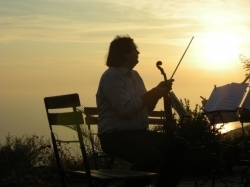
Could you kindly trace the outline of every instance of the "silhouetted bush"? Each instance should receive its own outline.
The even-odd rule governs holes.
[[[52,149],[49,140],[45,140],[44,137],[39,137],[35,135],[25,135],[21,137],[13,137],[9,134],[7,134],[4,145],[0,145],[0,186],[26,186],[34,184],[43,184],[45,179],[46,180],[51,177],[56,169],[55,161]],[[47,170],[47,167],[49,167],[49,172],[44,170]]]
[[[44,139],[44,137],[39,137],[35,135],[24,135],[20,137],[12,137],[9,133],[6,137],[4,144],[0,144],[0,186],[46,186],[50,187],[55,186],[60,186],[60,182],[53,150],[50,139]],[[211,156],[212,152],[216,152],[216,160],[219,164],[220,159],[223,159],[228,170],[239,160],[239,154],[243,153],[245,149],[239,149],[238,145],[244,140],[241,134],[236,134],[233,136],[222,135],[217,127],[214,132],[206,116],[202,115],[202,107],[197,104],[194,110],[191,110],[189,101],[184,99],[183,105],[190,115],[190,119],[177,119],[176,112],[174,115],[176,122],[176,135],[184,138],[192,145],[204,145],[206,149],[194,149],[190,151],[188,167],[192,168],[192,172],[200,174],[206,174],[211,171],[211,165],[214,164]],[[83,168],[81,155],[79,150],[79,146],[72,146],[66,143],[59,143],[59,153],[62,157],[62,163],[68,168],[75,169],[79,169]],[[88,136],[89,133],[84,131],[86,148],[88,155],[91,155],[91,145]],[[129,168],[130,164],[125,162],[122,160],[115,160],[115,168]],[[97,150],[101,150],[99,139],[96,137],[94,144]],[[93,158],[89,157],[92,169],[94,167],[93,162]],[[100,160],[99,167],[105,167],[102,160]],[[246,139],[250,140],[249,133],[250,135],[249,128]],[[214,137],[216,142],[212,143]]]

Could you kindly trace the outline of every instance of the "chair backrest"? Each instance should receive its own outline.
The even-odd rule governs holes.
[[[90,184],[91,184],[91,180],[89,164],[88,165],[87,155],[80,126],[84,124],[84,121],[82,112],[77,110],[77,107],[81,106],[79,96],[78,94],[74,93],[75,94],[62,95],[49,97],[45,97],[44,100],[46,111],[50,129],[53,148],[56,159],[57,165],[59,170],[60,176],[62,183],[65,183],[65,176],[64,169],[61,162],[58,145],[60,142],[75,143],[79,143],[83,160],[83,166],[84,166],[83,170],[85,170],[87,178],[88,179]],[[55,134],[53,130],[55,126],[69,126],[73,127],[73,129],[77,131],[77,140],[69,141],[64,141],[58,138]]]
[[[149,125],[164,125],[165,119],[165,115],[164,111],[153,111],[148,114],[148,119]]]
[[[85,115],[85,121],[88,127],[88,129],[90,133],[92,148],[92,150],[93,154],[101,152],[100,151],[98,148],[98,146],[94,146],[94,145],[96,141],[95,141],[97,134],[98,115],[97,107],[84,107],[84,109],[82,110]],[[161,127],[164,123],[165,121],[165,117],[164,111],[153,111],[149,113],[148,117],[148,121],[150,125],[157,125],[157,126],[161,125]]]
[[[97,139],[97,130],[98,118],[98,114],[97,107],[84,107],[83,111],[85,115],[85,121],[87,125],[88,129],[90,133],[90,139],[92,151],[92,155],[99,154],[101,150],[100,150],[98,146],[99,145],[95,146],[95,143]]]
[[[89,129],[91,129],[91,125],[95,125],[98,124],[98,114],[97,107],[84,107],[84,109],[83,111],[86,116],[85,119],[86,123],[89,127]],[[153,111],[148,114],[148,120],[149,124],[163,125],[165,120],[165,116],[164,111]]]

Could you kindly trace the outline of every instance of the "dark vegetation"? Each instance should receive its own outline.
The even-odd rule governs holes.
[[[246,142],[240,131],[229,136],[228,134],[221,134],[220,128],[215,128],[214,132],[209,122],[203,114],[202,116],[202,107],[197,104],[193,110],[190,107],[190,101],[185,98],[182,102],[184,107],[188,112],[191,117],[189,120],[177,119],[176,120],[176,135],[183,137],[190,143],[191,148],[187,168],[192,168],[191,173],[207,175],[211,170],[211,165],[223,163],[229,173],[232,172],[232,166],[236,165],[243,156],[247,148],[244,143],[250,141],[250,130],[246,127]],[[60,186],[60,180],[57,171],[56,163],[50,139],[46,139],[35,135],[26,135],[19,137],[14,137],[9,134],[8,133],[3,144],[0,144],[0,186],[49,186]],[[79,155],[77,151],[73,151],[78,147],[69,147],[67,144],[61,143],[60,153],[63,159],[63,162],[70,168],[80,169],[82,166],[80,153]],[[243,67],[249,72],[250,68],[250,60],[241,55],[241,60],[244,65]],[[129,167],[129,164],[122,161],[116,161],[116,167]],[[90,144],[86,141],[87,149],[89,156],[91,151]],[[99,150],[100,147],[96,139],[95,145]],[[212,153],[216,153],[215,159],[213,161]],[[82,135],[87,136],[86,132]],[[246,77],[249,75],[247,72]],[[176,114],[173,116],[176,118]]]
[[[52,147],[51,146],[51,141],[35,135],[25,135],[21,137],[12,137],[9,133],[6,137],[4,144],[0,144],[0,186],[60,186],[60,181],[57,173],[57,169]],[[236,146],[244,140],[241,132],[236,133],[232,136],[220,133],[220,129],[217,128],[215,132],[216,144],[212,144],[213,132],[211,126],[206,118],[202,113],[202,108],[198,105],[196,105],[195,109],[191,111],[188,99],[183,102],[186,109],[192,117],[188,122],[183,120],[177,119],[176,134],[186,139],[190,142],[191,148],[196,147],[190,150],[190,157],[188,163],[188,168],[192,168],[192,173],[206,174],[211,171],[212,158],[211,154],[215,151],[217,156],[216,161],[220,162],[221,154],[230,173],[232,166],[237,163],[243,150]],[[69,168],[81,169],[81,156],[75,151],[78,147],[69,147],[67,144],[61,143],[60,153],[62,156],[64,164]],[[116,167],[128,167],[128,164],[124,163],[124,161],[116,162]],[[90,144],[86,142],[89,155],[91,151]],[[98,147],[98,141],[97,139],[94,146]],[[247,134],[247,138],[250,139],[250,138]],[[205,147],[200,148],[201,145]]]

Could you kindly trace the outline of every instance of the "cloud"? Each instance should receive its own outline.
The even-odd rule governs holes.
[[[157,0],[153,1],[137,0],[129,0],[125,1],[109,0],[42,0],[34,2],[29,0],[20,1],[12,1],[4,4],[0,9],[1,13],[0,22],[1,27],[0,32],[1,37],[0,42],[19,41],[58,42],[67,42],[98,43],[107,42],[112,35],[129,33],[143,39],[147,38],[147,42],[168,43],[171,45],[176,44],[176,40],[183,41],[194,35],[199,36],[202,32],[209,31],[209,29],[229,29],[241,34],[249,33],[249,16],[247,16],[249,11],[247,7],[248,1],[242,1],[238,3],[219,1],[192,1],[194,2],[180,0],[176,1],[167,1]]]

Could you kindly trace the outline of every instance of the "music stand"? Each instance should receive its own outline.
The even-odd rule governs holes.
[[[225,124],[226,123],[237,121],[239,120],[237,112],[237,110],[242,100],[246,90],[248,83],[232,83],[223,86],[217,87],[215,86],[209,98],[206,102],[203,110],[203,114],[206,115],[209,120],[212,127],[213,141],[213,152],[212,154],[213,158],[213,163],[215,163],[215,125],[221,123]],[[215,174],[217,169],[222,166],[219,163],[219,166],[217,166],[213,165],[212,174],[212,186],[214,187],[215,185]],[[225,182],[223,181],[221,177],[220,178],[221,180],[225,186],[227,186]],[[203,186],[207,180],[208,179],[206,179],[201,186]]]
[[[245,133],[243,124],[247,122],[250,122],[250,91],[247,92],[249,93],[247,93],[245,98],[244,99],[243,103],[242,104],[240,108],[239,106],[239,114],[240,120],[239,118],[242,127],[242,131],[244,138],[245,141]]]
[[[248,91],[240,108],[239,109],[239,120],[241,124],[243,137],[244,145],[244,150],[243,148],[245,155],[246,153],[246,158],[244,159],[247,163],[248,161],[248,165],[245,169],[242,175],[241,183],[243,183],[244,177],[248,170],[250,166],[249,162],[250,158],[249,148],[247,144],[248,144],[247,139],[246,141],[246,136],[244,127],[244,123],[249,123],[250,121],[250,91]]]
[[[225,167],[222,161],[221,154],[222,154],[221,151],[219,156],[220,156],[219,162],[220,163],[216,164],[216,143],[218,143],[216,140],[216,124],[224,124],[230,122],[238,121],[238,117],[237,112],[236,110],[226,111],[228,110],[217,110],[219,111],[206,112],[202,112],[204,113],[202,114],[207,116],[212,128],[212,161],[213,163],[212,167],[212,171],[210,175],[205,179],[201,186],[201,187],[206,183],[208,178],[212,175],[212,186],[214,187],[216,178],[215,180],[216,173],[218,173],[221,171],[226,171]],[[227,186],[224,180],[219,176],[219,178],[224,185]]]

